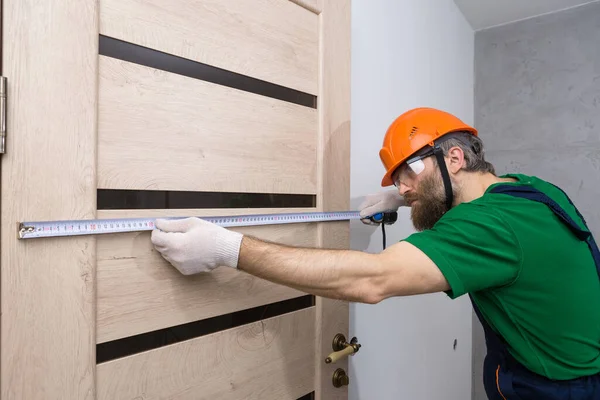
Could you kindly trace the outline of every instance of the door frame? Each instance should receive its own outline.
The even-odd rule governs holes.
[[[320,88],[318,96],[320,148],[318,152],[320,158],[319,189],[317,207],[323,211],[348,210],[350,206],[350,105],[351,19],[350,0],[318,0],[320,28]],[[316,354],[317,400],[339,399],[344,400],[348,398],[348,386],[336,389],[332,384],[332,376],[337,368],[341,368],[348,373],[348,362],[347,357],[334,364],[324,364],[324,355],[332,352],[332,340],[337,333],[342,333],[349,339],[349,306],[348,302],[316,297],[317,310],[316,317],[317,356]],[[345,221],[337,223],[322,223],[319,228],[319,242],[321,247],[335,249],[348,249],[350,245],[350,223]]]

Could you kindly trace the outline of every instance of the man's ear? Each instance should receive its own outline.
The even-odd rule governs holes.
[[[447,164],[448,169],[451,174],[455,174],[459,172],[466,165],[466,161],[464,157],[464,153],[462,149],[458,146],[454,146],[448,151],[447,158]]]

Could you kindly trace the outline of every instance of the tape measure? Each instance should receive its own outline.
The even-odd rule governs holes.
[[[71,236],[107,234],[149,231],[153,230],[155,226],[154,222],[158,218],[124,218],[122,219],[101,219],[79,220],[45,221],[21,222],[18,229],[19,239],[41,238]],[[338,212],[315,212],[268,214],[258,214],[231,216],[199,217],[202,219],[224,227],[235,227],[288,224],[295,223],[324,222],[352,220],[356,220],[361,218],[358,211],[342,211]],[[394,216],[390,217],[393,213],[379,213],[369,218],[375,222],[391,223],[396,220]],[[189,218],[187,217],[165,217],[170,220]]]

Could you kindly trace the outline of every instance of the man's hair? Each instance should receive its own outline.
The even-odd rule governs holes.
[[[445,156],[446,156],[452,147],[459,147],[462,149],[466,163],[464,170],[468,172],[476,172],[489,173],[496,175],[494,166],[485,160],[484,147],[482,140],[478,137],[468,132],[460,131],[445,135],[440,142],[440,146]]]

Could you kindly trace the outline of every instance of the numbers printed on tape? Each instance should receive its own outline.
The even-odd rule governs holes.
[[[154,221],[158,218],[129,218],[127,219],[106,219],[23,222],[19,224],[19,239],[104,234],[149,231],[154,229]],[[224,227],[235,227],[265,225],[273,225],[295,223],[340,221],[361,219],[358,211],[342,211],[340,212],[319,212],[247,215],[233,216],[199,217],[205,220]],[[171,220],[188,218],[186,217],[164,217]]]

